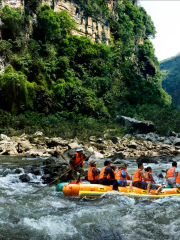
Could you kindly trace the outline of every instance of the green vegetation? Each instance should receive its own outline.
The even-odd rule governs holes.
[[[94,132],[101,134],[109,127],[117,129],[122,135],[124,130],[118,127],[116,121],[116,115],[124,115],[143,120],[152,120],[160,133],[166,133],[170,130],[162,127],[158,120],[159,111],[163,109],[162,116],[167,115],[166,110],[172,112],[176,110],[169,106],[171,98],[162,88],[162,79],[159,67],[159,63],[154,53],[154,49],[150,40],[156,33],[154,25],[150,17],[143,8],[132,4],[130,0],[125,0],[121,3],[115,2],[115,15],[112,14],[107,6],[108,0],[89,0],[77,1],[85,10],[86,15],[91,15],[98,19],[103,18],[111,24],[111,47],[98,43],[94,43],[88,38],[71,35],[71,31],[77,27],[66,10],[56,13],[47,5],[40,6],[40,1],[25,1],[24,12],[11,9],[7,6],[0,9],[0,14],[2,18],[2,40],[0,40],[0,53],[8,66],[0,76],[0,98],[1,120],[0,124],[1,132],[7,132],[10,127],[17,131],[32,132],[36,129],[45,131],[48,135],[63,134],[68,138],[86,132],[85,136]],[[174,121],[170,127],[179,131]],[[31,24],[30,19],[34,19],[33,14],[37,15],[36,21]],[[71,134],[64,134],[68,128]],[[119,17],[118,21],[115,16]]]
[[[163,80],[162,85],[166,92],[167,91],[172,97],[172,99],[173,103],[179,106],[180,106],[180,68],[179,70],[180,62],[180,56],[179,54],[171,58],[164,60],[160,63],[160,67],[162,75]]]

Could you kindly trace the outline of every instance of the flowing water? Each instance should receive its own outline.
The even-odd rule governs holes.
[[[180,232],[179,228],[180,224],[180,196],[161,199],[154,201],[130,198],[119,194],[111,195],[106,194],[104,198],[89,200],[90,199],[69,198],[64,196],[63,193],[57,193],[54,187],[47,187],[35,194],[31,194],[40,187],[45,186],[41,183],[37,184],[22,183],[19,179],[19,174],[14,173],[15,167],[21,167],[23,173],[23,167],[30,164],[39,163],[43,159],[27,159],[27,158],[0,156],[0,240],[17,240],[21,239],[26,240],[96,240],[104,239],[111,240],[128,240],[132,239],[143,240],[151,239],[156,240],[174,240],[179,239]],[[158,165],[152,164],[152,167],[155,173],[160,169],[170,168],[171,164],[162,164]],[[39,182],[41,176],[36,176],[29,174],[32,182]],[[133,173],[136,168],[136,164],[134,163],[128,167],[129,173]],[[97,167],[101,168],[103,164],[98,164]]]

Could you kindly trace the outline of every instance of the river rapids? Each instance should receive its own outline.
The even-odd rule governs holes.
[[[103,197],[99,199],[91,199],[69,198],[64,196],[63,193],[57,193],[54,186],[45,188],[35,194],[31,194],[44,185],[41,182],[41,176],[37,176],[30,174],[32,184],[20,182],[19,178],[23,172],[23,166],[37,162],[43,159],[30,159],[19,157],[0,156],[0,239],[5,240],[98,240],[102,239],[106,240],[145,240],[149,239],[154,240],[179,240],[180,212],[180,196],[168,198],[159,199],[155,201],[132,198],[118,194],[112,195],[107,194]],[[171,168],[171,164],[151,164],[154,173],[161,169]],[[136,168],[135,163],[128,167],[128,171],[132,175]],[[21,167],[22,173],[20,174],[15,174],[16,167]],[[97,164],[98,169],[102,169],[102,164]],[[155,176],[156,182],[158,180]]]

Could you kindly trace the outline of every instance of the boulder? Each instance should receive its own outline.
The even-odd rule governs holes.
[[[139,131],[138,132],[142,134],[144,133],[147,133],[154,132],[154,124],[146,122],[136,120],[136,119],[128,117],[122,116],[117,116],[117,117],[119,120],[121,125],[124,126],[128,126],[130,130],[131,133]]]
[[[158,164],[158,161],[153,157],[141,155],[137,160],[137,163],[153,163]]]
[[[173,141],[171,139],[167,139],[162,143],[165,144],[172,145]]]
[[[23,151],[28,151],[33,148],[32,147],[32,146],[30,142],[28,141],[20,141],[18,144],[18,150],[16,150],[20,153],[25,152]]]
[[[98,159],[103,159],[104,157],[104,155],[100,153],[95,151],[94,154],[95,158]]]
[[[90,136],[89,139],[89,141],[95,142],[96,141],[96,137],[94,136]]]
[[[115,144],[119,143],[119,138],[114,136],[109,139]]]
[[[46,174],[42,176],[41,179],[42,179],[44,184],[48,184],[48,183],[52,182],[52,178],[51,174]]]
[[[7,136],[3,134],[0,134],[0,140],[5,140],[10,141],[11,139]]]
[[[172,136],[176,137],[177,135],[174,131],[170,131],[169,136]]]
[[[176,138],[173,143],[174,146],[180,146],[180,138]]]
[[[96,142],[100,144],[104,144],[105,143],[103,139],[101,138],[99,138],[99,140],[98,138]]]
[[[18,174],[22,173],[22,169],[18,168],[16,169],[15,169],[14,173],[17,174]]]
[[[70,149],[74,149],[80,147],[76,141],[75,141],[71,143],[69,144],[68,145],[69,150]]]
[[[44,134],[42,132],[38,131],[33,135],[38,136],[42,136]]]
[[[67,146],[68,145],[68,141],[64,140],[63,139],[59,137],[60,138],[51,138],[46,140],[46,143],[48,147],[52,147],[63,146]]]
[[[158,178],[164,178],[164,176],[162,170],[158,171],[156,175],[157,175]]]
[[[131,148],[136,149],[137,147],[137,145],[135,141],[131,141],[127,146],[129,147],[127,148]]]
[[[117,159],[125,159],[125,155],[124,157],[123,153],[119,152],[116,153],[108,157],[109,158],[113,159],[111,160],[114,161]]]
[[[29,178],[28,174],[24,174],[20,175],[19,179],[23,182],[30,182],[30,176]]]

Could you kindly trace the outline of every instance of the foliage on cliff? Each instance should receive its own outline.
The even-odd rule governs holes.
[[[163,79],[162,86],[166,92],[168,92],[172,97],[172,99],[173,103],[179,106],[180,106],[180,67],[179,69],[180,63],[180,56],[179,54],[175,56],[168,59],[163,60],[160,64],[160,67]]]
[[[138,7],[132,4],[130,0],[125,0],[120,4],[116,2],[113,16],[107,6],[108,1],[96,0],[81,1],[89,12],[103,16],[111,22],[111,45],[110,47],[100,43],[93,43],[89,38],[70,35],[71,31],[76,28],[76,24],[65,10],[58,13],[53,12],[49,6],[45,5],[40,7],[37,3],[31,0],[25,8],[22,14],[19,9],[13,10],[6,6],[0,10],[0,14],[2,17],[2,40],[0,40],[0,53],[4,58],[5,62],[9,65],[4,73],[0,75],[0,108],[15,114],[21,114],[26,111],[34,111],[40,114],[53,114],[58,113],[58,116],[63,119],[72,119],[76,121],[89,118],[110,121],[118,114],[125,114],[132,117],[135,116],[141,120],[146,119],[147,115],[142,106],[147,106],[151,105],[155,112],[157,106],[161,107],[171,103],[171,97],[162,89],[161,84],[162,80],[157,59],[150,38],[155,36],[155,28],[151,19],[142,7]],[[33,14],[37,14],[34,20]],[[103,10],[100,12],[96,11],[99,9]]]

